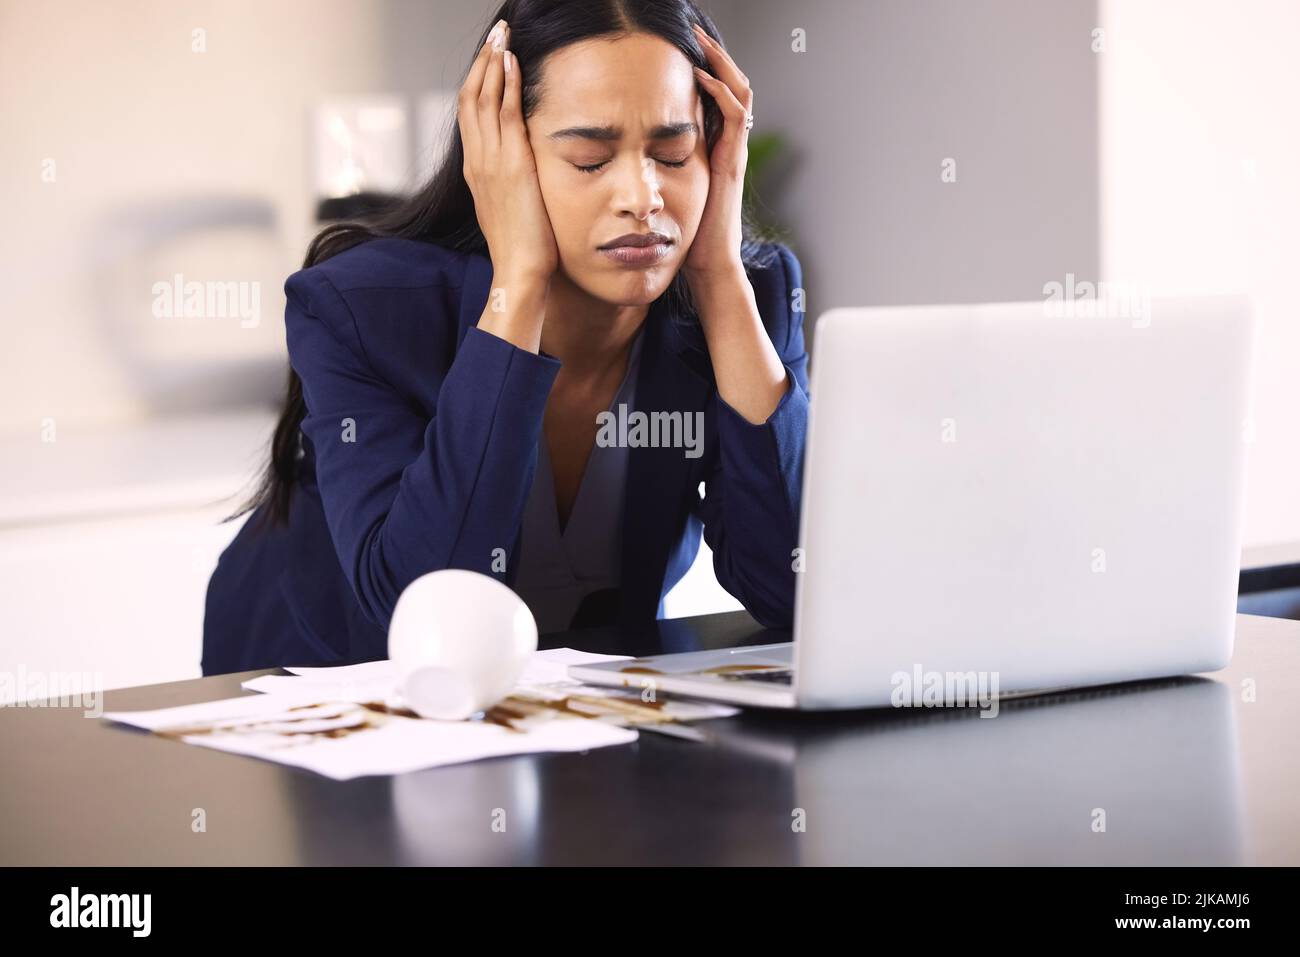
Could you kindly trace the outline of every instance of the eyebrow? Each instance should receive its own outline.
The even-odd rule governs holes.
[[[559,130],[549,134],[548,139],[554,140],[577,139],[585,139],[601,141],[618,141],[622,135],[622,129],[612,126],[577,126]],[[697,124],[691,121],[660,125],[650,131],[650,140],[670,139],[689,133],[700,133]]]

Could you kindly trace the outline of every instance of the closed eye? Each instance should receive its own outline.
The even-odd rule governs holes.
[[[603,162],[586,166],[579,165],[575,164],[575,168],[584,173],[593,173],[607,165],[611,161],[603,161]],[[684,159],[682,161],[674,162],[659,160],[664,165],[673,168],[683,168],[686,164],[688,160]]]

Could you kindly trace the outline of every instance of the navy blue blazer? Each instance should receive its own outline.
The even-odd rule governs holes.
[[[291,364],[302,380],[307,415],[302,423],[303,453],[287,526],[272,526],[254,512],[222,555],[208,586],[201,665],[204,675],[275,666],[353,662],[387,657],[386,629],[395,604],[407,583],[434,569],[465,567],[513,583],[523,513],[536,465],[544,408],[561,361],[545,353],[534,354],[476,327],[488,299],[493,269],[489,258],[412,240],[380,239],[362,244],[287,279],[286,336]],[[787,246],[777,244],[770,265],[748,269],[762,321],[788,372],[788,389],[765,424],[751,424],[719,397],[702,330],[671,315],[666,294],[648,310],[635,403],[636,410],[704,413],[703,455],[689,459],[682,448],[633,447],[629,451],[617,620],[630,623],[662,617],[662,597],[686,573],[697,553],[701,532],[712,549],[716,578],[761,624],[790,627],[795,587],[792,552],[796,548],[808,403],[807,358],[804,342],[800,263]],[[501,548],[506,549],[505,572],[492,570]]]

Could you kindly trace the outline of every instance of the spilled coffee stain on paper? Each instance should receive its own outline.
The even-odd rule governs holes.
[[[379,728],[389,720],[390,709],[379,703],[351,703],[301,704],[287,708],[284,712],[252,718],[216,719],[196,725],[158,728],[155,733],[161,736],[176,739],[194,736],[263,735],[279,736],[284,739],[283,746],[298,746],[319,739],[338,739]]]
[[[154,734],[178,740],[190,737],[258,736],[282,739],[267,746],[272,749],[304,746],[320,740],[336,740],[378,729],[391,721],[404,719],[425,720],[414,710],[377,701],[312,703],[289,706],[282,711],[254,717],[220,718],[194,724],[157,728]],[[515,733],[526,733],[536,721],[564,717],[594,719],[614,717],[626,726],[675,721],[671,716],[654,714],[664,707],[664,702],[634,702],[613,698],[595,698],[579,695],[550,698],[510,695],[482,713],[481,720]]]
[[[414,711],[408,708],[396,707],[392,707],[380,702],[362,702],[361,706],[370,710],[381,713],[410,718],[417,718],[421,717]]]

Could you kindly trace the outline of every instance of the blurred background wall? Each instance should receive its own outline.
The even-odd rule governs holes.
[[[436,132],[494,6],[471,0],[216,0],[34,3],[0,0],[0,192],[9,226],[1,232],[0,454],[0,666],[101,672],[108,687],[196,675],[206,577],[237,525],[220,523],[259,464],[285,374],[282,280],[297,267],[315,225],[317,107],[324,101],[368,97],[379,117],[395,103],[411,117],[406,185],[425,176]],[[1247,523],[1248,544],[1300,540],[1299,463],[1289,419],[1300,381],[1292,372],[1298,337],[1284,286],[1296,240],[1297,188],[1284,172],[1296,135],[1291,103],[1298,71],[1284,44],[1295,35],[1296,7],[1281,0],[1237,3],[1083,0],[717,0],[706,5],[756,90],[756,130],[783,136],[760,190],[766,212],[785,226],[804,267],[809,323],[831,306],[1042,298],[1045,282],[1116,277],[1189,292],[1207,284],[1242,285],[1261,296],[1261,366]],[[158,317],[155,282],[175,277],[234,282],[259,290],[257,316]],[[667,603],[671,616],[738,606],[713,583],[707,553]]]
[[[1290,0],[1243,0],[1229,4],[1203,0],[1105,0],[1100,10],[1108,41],[1100,76],[1102,273],[1119,281],[1148,283],[1155,294],[1190,294],[1245,290],[1254,295],[1257,323],[1252,417],[1245,431],[1249,443],[1245,538],[1248,545],[1300,541],[1300,336],[1300,306],[1294,281],[1300,261],[1300,185],[1293,167],[1300,148],[1297,100],[1300,96],[1300,5]]]
[[[483,4],[337,0],[175,2],[168,0],[5,2],[0,7],[0,62],[5,136],[0,140],[3,198],[11,226],[0,237],[7,280],[0,295],[12,330],[4,358],[0,430],[21,432],[48,416],[69,427],[136,420],[146,416],[270,401],[280,387],[284,362],[281,284],[301,259],[313,226],[310,114],[314,104],[330,95],[391,94],[407,97],[456,81],[462,61],[486,12]],[[259,281],[263,297],[259,324],[159,321],[150,311],[152,281],[177,272],[189,278]]]

